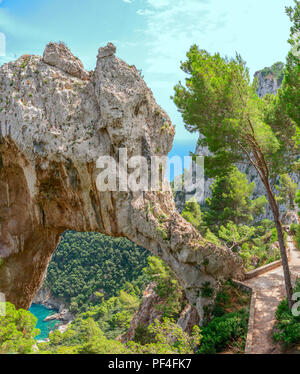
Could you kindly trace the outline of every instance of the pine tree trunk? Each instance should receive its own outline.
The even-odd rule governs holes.
[[[265,186],[267,190],[268,198],[272,211],[274,217],[274,221],[277,232],[278,240],[280,248],[280,252],[281,256],[284,275],[286,292],[288,301],[289,308],[291,309],[293,305],[292,297],[293,291],[291,280],[290,270],[289,269],[288,258],[284,241],[284,237],[283,232],[282,225],[280,221],[279,209],[269,182],[264,182]]]

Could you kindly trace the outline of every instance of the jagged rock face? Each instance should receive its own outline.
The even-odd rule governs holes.
[[[156,319],[160,320],[164,312],[156,306],[162,305],[164,301],[155,293],[155,288],[157,284],[155,282],[151,282],[146,288],[144,292],[141,304],[138,310],[133,317],[130,323],[130,326],[127,332],[122,336],[120,340],[125,343],[134,339],[135,335],[135,330],[140,326],[147,327],[151,324],[155,322]]]
[[[203,307],[212,300],[201,298],[202,283],[210,282],[213,288],[224,278],[244,276],[241,261],[230,251],[207,242],[177,213],[170,188],[165,192],[99,192],[96,186],[97,169],[96,160],[103,155],[109,155],[118,161],[118,148],[126,146],[129,158],[135,155],[167,155],[171,148],[174,135],[174,128],[168,116],[157,104],[135,67],[131,67],[115,56],[115,47],[111,44],[104,48],[100,48],[95,71],[90,73],[84,71],[82,63],[62,44],[51,44],[47,46],[43,57],[26,55],[13,62],[3,65],[0,70],[0,254],[2,261],[0,268],[0,291],[18,307],[28,308],[35,294],[42,284],[49,261],[58,244],[60,236],[66,229],[81,231],[95,231],[113,236],[126,237],[161,257],[173,270],[184,288],[189,302],[197,308],[199,315],[203,316]]]
[[[254,78],[257,78],[258,82],[257,95],[261,98],[262,98],[268,93],[270,93],[276,95],[276,94],[282,83],[282,80],[278,79],[272,74],[265,75],[264,76],[263,71],[259,71],[255,73]]]
[[[146,288],[143,294],[142,301],[138,310],[133,317],[130,323],[130,327],[126,333],[120,337],[120,340],[125,343],[134,339],[136,330],[139,326],[146,327],[154,323],[156,319],[161,321],[164,313],[163,308],[159,308],[164,305],[167,300],[158,296],[155,291],[157,283],[151,282]],[[186,299],[182,298],[185,305],[183,309],[180,314],[177,324],[181,327],[184,332],[191,334],[194,326],[199,324],[199,316],[196,309],[186,302]]]
[[[178,319],[177,324],[181,327],[183,331],[189,333],[187,334],[192,334],[194,326],[199,324],[199,316],[196,309],[189,304],[187,305],[186,305],[182,312],[181,312],[179,320]]]

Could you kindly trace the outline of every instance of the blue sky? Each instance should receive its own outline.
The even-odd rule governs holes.
[[[45,46],[50,41],[64,41],[83,62],[87,70],[94,69],[98,47],[106,45],[111,40],[117,47],[117,55],[130,64],[134,64],[138,69],[142,69],[145,80],[152,90],[157,101],[169,114],[176,127],[175,148],[181,149],[184,142],[187,153],[194,150],[196,142],[196,135],[189,134],[185,129],[180,116],[170,98],[173,93],[173,86],[180,80],[184,80],[184,76],[179,67],[189,47],[195,43],[212,53],[218,51],[223,55],[234,56],[237,50],[247,62],[252,76],[256,71],[277,61],[284,61],[289,49],[288,42],[290,22],[284,11],[285,7],[293,4],[293,0],[83,0],[0,0],[0,31],[6,35],[6,57],[0,57],[0,64],[18,57],[23,54],[42,54]]]

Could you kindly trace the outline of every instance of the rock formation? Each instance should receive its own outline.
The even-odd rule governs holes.
[[[255,79],[257,79],[257,95],[261,98],[262,98],[268,93],[270,93],[276,95],[276,94],[282,83],[283,74],[276,76],[273,71],[272,73],[272,68],[266,68],[264,69],[256,72],[254,76]],[[283,72],[284,66],[283,62],[281,65],[281,72]],[[281,63],[276,63],[279,64]]]
[[[82,231],[95,231],[118,237],[126,237],[161,257],[173,270],[184,289],[189,302],[196,306],[199,316],[203,317],[203,307],[212,301],[201,297],[202,283],[209,282],[214,289],[222,279],[230,277],[243,277],[242,262],[229,250],[204,241],[194,228],[182,218],[176,210],[170,188],[164,192],[127,192],[111,191],[99,192],[96,185],[96,178],[99,173],[96,162],[100,156],[108,155],[118,161],[118,149],[126,147],[129,158],[135,155],[142,155],[148,158],[152,155],[167,155],[171,148],[174,135],[174,128],[168,116],[156,103],[150,91],[134,66],[129,66],[115,56],[115,47],[111,44],[99,50],[96,69],[89,73],[85,71],[82,64],[63,43],[51,43],[46,46],[43,58],[39,56],[24,55],[16,61],[3,65],[0,69],[0,289],[7,299],[19,307],[28,308],[42,283],[51,257],[57,246],[61,235],[67,229]]]
[[[134,340],[136,330],[140,325],[144,328],[154,323],[156,319],[161,321],[163,316],[163,309],[161,308],[165,303],[167,299],[159,297],[156,293],[155,289],[157,285],[155,282],[151,282],[146,288],[143,294],[142,301],[139,308],[133,317],[130,323],[130,326],[127,332],[119,338],[123,343]],[[199,316],[196,309],[186,302],[186,300],[183,296],[183,300],[184,307],[180,314],[177,324],[181,327],[184,332],[191,334],[194,326],[199,324]]]
[[[128,330],[120,339],[123,342],[127,342],[133,340],[135,336],[135,330],[140,326],[147,327],[151,324],[155,322],[156,319],[161,320],[162,315],[163,311],[156,307],[159,305],[162,305],[164,301],[158,296],[155,292],[156,283],[152,282],[146,288],[144,292],[141,304],[138,310],[133,317],[130,323],[130,326]]]

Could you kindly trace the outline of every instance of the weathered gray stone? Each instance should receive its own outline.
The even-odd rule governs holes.
[[[28,308],[35,294],[42,284],[49,261],[58,244],[60,236],[66,229],[81,231],[95,231],[118,237],[126,237],[161,257],[173,270],[184,289],[189,302],[196,307],[199,315],[203,317],[203,307],[213,300],[201,297],[201,286],[208,281],[216,289],[221,279],[243,277],[244,272],[241,260],[228,249],[206,242],[193,227],[182,218],[176,210],[170,186],[165,192],[122,192],[114,191],[100,192],[95,185],[98,172],[96,162],[100,156],[110,156],[118,162],[118,147],[126,147],[129,157],[143,155],[147,142],[147,156],[159,149],[159,155],[166,156],[171,150],[175,131],[168,116],[156,103],[151,92],[137,71],[113,54],[108,58],[103,58],[114,51],[113,45],[100,54],[91,80],[81,80],[86,76],[81,64],[64,45],[52,43],[46,47],[43,60],[40,56],[23,56],[16,61],[3,65],[0,69],[1,100],[0,123],[2,138],[0,146],[1,163],[0,174],[0,253],[3,263],[0,267],[0,291],[18,307]],[[166,217],[162,223],[160,216]]]
[[[116,48],[113,43],[108,43],[106,47],[103,47],[99,48],[97,59],[113,56],[116,52]]]
[[[65,44],[61,43],[49,43],[46,47],[43,56],[43,61],[48,64],[56,67],[71,75],[83,80],[87,80],[90,78],[88,73],[84,69],[82,62],[72,54]]]

